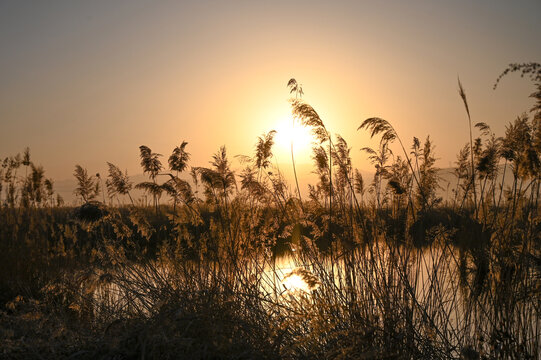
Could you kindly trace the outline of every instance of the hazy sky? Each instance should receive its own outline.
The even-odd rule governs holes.
[[[144,144],[167,157],[174,146],[186,139],[193,165],[205,166],[220,145],[225,144],[230,155],[251,154],[257,136],[278,126],[289,117],[287,81],[293,76],[304,86],[304,99],[317,110],[331,131],[342,134],[350,144],[356,167],[370,168],[359,148],[373,144],[366,133],[355,131],[365,117],[379,116],[390,120],[408,145],[414,135],[423,139],[429,134],[434,141],[440,166],[445,167],[455,161],[458,150],[468,139],[467,118],[456,88],[459,74],[467,94],[474,122],[488,122],[498,134],[503,134],[506,123],[531,107],[532,82],[515,74],[505,78],[497,90],[492,89],[495,80],[510,62],[541,61],[541,1],[290,1],[10,1],[0,0],[0,158],[31,148],[33,160],[46,168],[46,175],[60,180],[70,177],[76,163],[92,172],[105,172],[105,161],[111,161],[132,174],[140,173],[138,145]],[[289,161],[286,147],[275,149],[279,162]],[[306,149],[298,152],[299,162],[309,160]]]

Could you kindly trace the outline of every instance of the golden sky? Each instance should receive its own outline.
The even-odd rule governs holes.
[[[501,136],[508,122],[531,107],[532,82],[517,75],[506,76],[497,90],[491,89],[497,77],[510,62],[541,61],[541,49],[539,45],[541,2],[536,1],[309,1],[54,1],[48,2],[0,1],[0,158],[31,148],[33,160],[45,166],[47,176],[57,179],[70,178],[76,163],[93,172],[105,173],[107,160],[134,174],[140,173],[138,146],[143,144],[164,155],[164,164],[172,149],[185,140],[192,155],[191,165],[206,166],[212,154],[223,144],[230,155],[251,154],[256,137],[290,119],[288,80],[293,76],[304,86],[304,99],[314,107],[332,132],[341,134],[351,145],[355,166],[368,170],[370,166],[359,149],[373,144],[365,133],[355,130],[366,117],[379,116],[391,121],[404,141],[409,144],[413,136],[433,138],[441,168],[454,162],[459,149],[469,138],[467,118],[457,90],[457,75],[461,78],[469,100],[473,122],[485,121]],[[289,163],[288,147],[283,145],[274,150],[280,163]],[[308,146],[296,150],[299,163],[309,161]]]

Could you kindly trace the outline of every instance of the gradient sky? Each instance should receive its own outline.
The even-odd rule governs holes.
[[[533,83],[516,75],[506,76],[497,90],[492,89],[495,80],[510,62],[541,61],[541,1],[314,1],[10,1],[0,0],[0,157],[12,155],[30,146],[33,160],[46,168],[46,175],[59,180],[70,178],[76,163],[93,172],[105,172],[105,161],[113,162],[132,174],[140,173],[138,145],[144,144],[166,156],[183,140],[188,141],[193,165],[206,166],[212,154],[224,143],[230,155],[251,154],[257,136],[278,126],[289,114],[287,81],[293,76],[304,86],[304,99],[316,109],[332,132],[342,134],[351,145],[355,165],[364,170],[371,168],[359,148],[373,145],[366,133],[355,131],[365,117],[379,116],[390,120],[408,145],[414,135],[423,139],[429,134],[435,143],[439,166],[446,167],[455,161],[458,150],[468,139],[467,118],[457,90],[458,74],[467,92],[473,122],[487,121],[500,136],[508,122],[532,106]],[[275,149],[279,163],[289,161],[287,149]],[[299,163],[310,160],[306,150],[298,150]]]

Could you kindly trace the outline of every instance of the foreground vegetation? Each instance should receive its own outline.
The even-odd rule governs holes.
[[[165,170],[160,156],[144,145],[140,147],[141,166],[150,180],[136,185],[152,198],[151,207],[132,197],[129,176],[112,163],[107,178],[89,175],[86,169],[76,165],[77,193],[82,205],[76,208],[65,207],[41,168],[31,163],[30,152],[4,159],[0,180],[0,358],[89,358],[118,359],[147,358],[337,358],[369,359],[396,358],[533,359],[541,357],[541,218],[539,201],[541,173],[541,67],[537,64],[517,64],[507,69],[530,76],[536,84],[534,109],[510,123],[503,138],[496,137],[485,122],[472,126],[466,93],[458,83],[472,135],[457,157],[456,186],[451,197],[444,201],[437,196],[438,184],[433,145],[428,137],[423,144],[415,137],[409,150],[388,121],[373,117],[362,122],[358,128],[380,138],[378,148],[363,148],[376,169],[373,181],[368,185],[352,165],[346,140],[330,134],[315,109],[302,100],[303,91],[295,80],[289,81],[294,116],[312,129],[320,143],[313,150],[318,183],[309,186],[309,199],[302,199],[297,184],[292,192],[272,162],[273,131],[258,138],[253,157],[241,157],[244,168],[238,176],[233,172],[224,146],[213,157],[210,167],[190,167],[186,141],[172,151]],[[512,185],[504,183],[507,172],[512,174]],[[390,151],[397,145],[400,153]]]

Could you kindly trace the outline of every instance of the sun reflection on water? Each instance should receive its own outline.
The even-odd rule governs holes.
[[[287,292],[291,293],[300,292],[309,293],[315,290],[319,287],[320,283],[319,279],[313,274],[308,270],[301,267],[297,267],[290,272],[285,276],[281,282]]]

